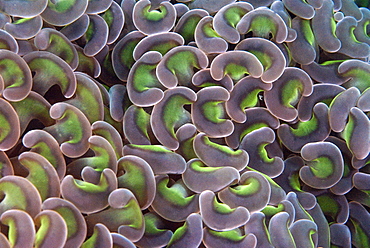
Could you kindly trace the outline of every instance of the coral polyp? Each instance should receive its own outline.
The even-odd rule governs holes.
[[[115,0],[0,0],[0,221],[3,226],[0,232],[0,247],[48,247],[147,248],[155,247],[208,248],[263,248],[370,247],[370,80],[370,14],[368,1],[354,0]]]

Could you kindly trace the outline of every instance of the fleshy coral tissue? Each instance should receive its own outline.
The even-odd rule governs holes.
[[[370,2],[365,0],[140,0],[0,0],[0,247],[31,248],[91,248],[150,248],[154,247],[261,248],[370,247]]]

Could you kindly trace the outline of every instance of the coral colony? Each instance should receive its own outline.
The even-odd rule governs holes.
[[[0,247],[31,248],[91,248],[175,247],[186,248],[253,248],[370,247],[370,20],[369,2],[365,0],[239,0],[138,0],[0,0]]]

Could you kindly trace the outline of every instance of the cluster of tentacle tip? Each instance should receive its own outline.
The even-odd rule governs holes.
[[[365,0],[249,0],[150,0],[7,0],[0,3],[0,247],[29,248],[77,248],[151,248],[155,247],[208,248],[289,248],[370,247],[370,19],[369,2]]]

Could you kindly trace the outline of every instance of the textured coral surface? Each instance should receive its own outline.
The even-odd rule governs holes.
[[[259,248],[370,247],[370,13],[368,0],[175,0],[0,0],[0,247],[31,248],[83,247],[112,248],[157,247]]]

